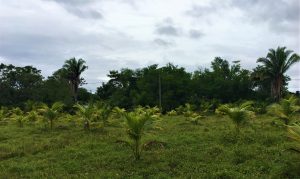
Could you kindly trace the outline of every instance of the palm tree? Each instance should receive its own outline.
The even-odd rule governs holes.
[[[254,117],[254,113],[251,110],[253,102],[249,101],[244,103],[239,106],[235,107],[230,107],[228,104],[222,105],[216,109],[216,113],[223,114],[227,115],[234,123],[236,127],[236,132],[239,133],[240,131],[240,127],[247,122],[247,119]]]
[[[52,131],[53,125],[53,121],[59,117],[60,113],[63,108],[64,104],[60,102],[55,102],[57,103],[52,104],[52,106],[50,107],[45,104],[41,106],[43,107],[40,109],[39,110],[50,123],[50,128]]]
[[[290,50],[286,50],[286,47],[278,47],[276,50],[272,49],[269,50],[269,52],[266,57],[260,58],[256,61],[263,64],[264,70],[264,78],[266,78],[270,79],[271,83],[271,96],[275,101],[279,101],[281,99],[284,83],[286,82],[284,73],[285,74],[290,67],[294,64],[300,61],[300,59],[299,55]]]
[[[81,59],[76,60],[76,58],[72,58],[70,59],[65,61],[65,63],[63,66],[63,74],[68,81],[69,79],[69,81],[73,95],[74,102],[76,103],[78,99],[77,100],[78,95],[78,91],[79,85],[81,85],[83,82],[85,80],[80,77],[82,72],[83,72],[88,68],[85,64],[85,60]]]

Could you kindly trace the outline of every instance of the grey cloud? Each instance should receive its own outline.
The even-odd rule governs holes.
[[[300,4],[299,0],[291,0],[287,1],[281,0],[277,0],[276,2],[272,0],[232,0],[231,5],[239,9],[244,13],[245,17],[250,19],[254,23],[262,23],[266,22],[271,30],[278,32],[290,32],[299,34],[300,28],[299,29],[300,17]]]
[[[80,18],[86,18],[95,19],[99,19],[103,18],[103,16],[100,12],[90,9],[82,9],[75,7],[66,7],[66,10],[70,13]]]
[[[156,32],[157,33],[163,35],[178,36],[180,35],[178,34],[180,34],[178,29],[171,25],[165,25],[157,27]]]
[[[54,1],[61,4],[70,5],[74,6],[75,5],[85,5],[90,3],[96,0],[46,0],[49,1]]]
[[[300,4],[299,0],[244,0],[225,0],[223,1],[212,1],[207,5],[194,5],[185,13],[188,15],[195,18],[205,18],[211,15],[221,15],[227,11],[231,11],[235,9],[239,9],[243,15],[242,22],[249,22],[253,24],[262,23],[266,23],[271,31],[279,33],[284,32],[291,32],[299,36],[300,26],[299,27],[300,19]]]
[[[97,10],[92,9],[92,8],[91,4],[97,2],[94,0],[46,0],[49,1],[53,1],[59,4],[68,12],[80,18],[89,19],[99,19],[103,18],[103,14],[101,13]]]
[[[217,11],[217,7],[210,4],[210,5],[205,6],[197,5],[193,5],[191,9],[187,11],[186,10],[186,14],[197,18],[202,17],[215,12]]]
[[[198,39],[204,36],[204,35],[205,34],[198,30],[192,29],[191,29],[189,32],[189,37],[193,39]]]
[[[181,29],[175,26],[173,20],[170,18],[165,18],[162,22],[157,24],[156,27],[156,28],[155,32],[160,35],[171,36],[180,36],[181,34]]]
[[[174,42],[168,41],[158,38],[156,38],[156,40],[155,38],[153,42],[158,45],[165,47],[169,47],[175,45]]]

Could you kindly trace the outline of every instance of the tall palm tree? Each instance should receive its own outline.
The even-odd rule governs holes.
[[[282,95],[283,88],[285,80],[285,76],[284,75],[291,66],[296,63],[300,61],[300,59],[299,55],[290,50],[286,50],[286,47],[278,47],[276,50],[272,49],[269,50],[269,52],[266,57],[260,58],[256,61],[263,64],[264,68],[264,76],[270,79],[271,81],[271,97],[273,97],[275,101],[279,101],[281,99]]]
[[[77,102],[78,92],[79,84],[80,86],[83,82],[85,80],[80,77],[82,72],[83,72],[88,68],[85,64],[86,62],[82,59],[81,58],[77,60],[75,59],[77,58],[72,58],[70,59],[65,61],[65,63],[63,66],[63,74],[68,81],[69,79],[69,81],[73,95],[73,98],[75,103]]]

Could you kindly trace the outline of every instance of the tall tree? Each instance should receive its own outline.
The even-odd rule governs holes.
[[[264,70],[264,74],[263,74],[265,78],[269,78],[271,82],[271,96],[275,101],[279,101],[282,97],[282,93],[285,81],[285,75],[284,75],[291,66],[296,63],[300,61],[300,59],[299,55],[290,50],[286,50],[286,47],[279,47],[275,50],[276,49],[270,49],[269,52],[266,57],[260,58],[256,61],[263,64]]]
[[[40,88],[42,84],[43,80],[43,76],[41,75],[41,71],[31,66],[19,67],[11,65],[12,64],[6,65],[2,63],[0,65],[0,105],[21,106],[24,102],[28,100],[32,100],[39,101],[40,99]]]
[[[78,98],[78,89],[80,85],[84,83],[84,79],[80,77],[82,73],[83,72],[88,68],[85,64],[86,62],[82,59],[80,59],[76,60],[76,58],[72,58],[70,59],[65,61],[65,63],[63,66],[62,70],[62,74],[69,82],[73,96],[74,102],[77,102]]]
[[[191,99],[191,103],[198,104],[205,99],[217,99],[223,102],[231,102],[236,101],[240,99],[247,99],[251,97],[252,93],[250,77],[250,72],[247,70],[241,68],[239,61],[234,61],[231,65],[227,60],[217,57],[211,62],[211,69],[198,70],[193,73],[192,80],[192,86],[191,88],[193,95]]]

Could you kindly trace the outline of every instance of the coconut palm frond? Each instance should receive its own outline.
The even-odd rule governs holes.
[[[284,121],[287,126],[292,120],[293,115],[297,112],[300,111],[300,106],[298,105],[297,104],[297,98],[294,96],[290,96],[289,98],[283,99],[277,104],[276,103],[271,105],[267,108],[268,113]]]
[[[219,106],[216,110],[217,115],[218,114],[227,115],[234,123],[236,127],[237,132],[239,132],[239,129],[242,124],[244,124],[250,119],[254,117],[254,112],[253,112],[249,110],[253,103],[251,102],[246,102],[239,106],[233,107],[231,107],[227,104]]]
[[[293,148],[296,151],[300,153],[300,125],[298,124],[296,124],[292,126],[288,126],[288,137],[295,142],[295,144]]]

